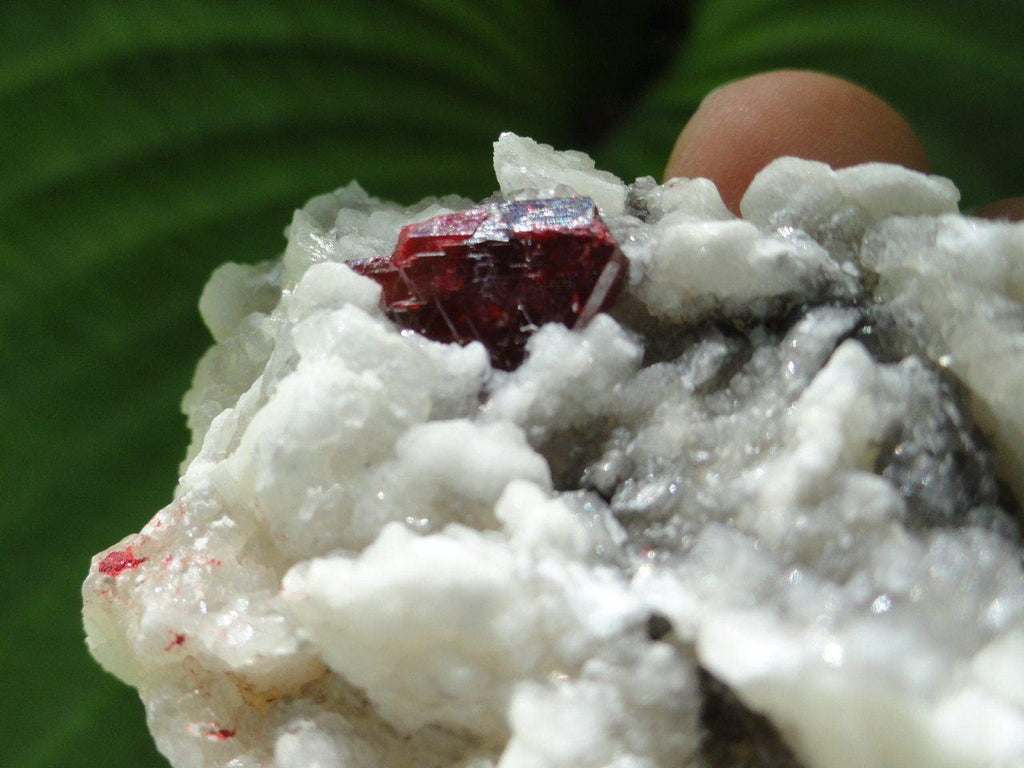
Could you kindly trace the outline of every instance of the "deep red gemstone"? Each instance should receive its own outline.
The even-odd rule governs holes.
[[[375,279],[383,287],[381,306],[393,321],[437,341],[466,344],[477,339],[486,345],[494,366],[510,371],[524,360],[526,340],[545,323],[558,322],[574,329],[612,305],[622,287],[629,265],[589,198],[564,198],[486,204],[403,227],[392,256],[348,261],[353,270]]]

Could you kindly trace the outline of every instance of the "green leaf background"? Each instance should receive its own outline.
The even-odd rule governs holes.
[[[924,138],[936,171],[959,182],[967,206],[1023,192],[1024,8],[1019,0],[709,0],[693,4],[638,0],[626,4],[540,0],[399,0],[218,2],[214,0],[69,0],[59,5],[8,0],[0,8],[0,541],[0,766],[166,766],[151,745],[135,693],[102,673],[87,655],[82,638],[79,589],[90,555],[139,527],[170,498],[187,438],[177,405],[207,340],[195,307],[207,274],[221,261],[258,261],[280,252],[291,210],[310,196],[358,178],[373,193],[407,202],[426,194],[456,192],[478,197],[491,192],[490,142],[508,128],[556,145],[585,148],[604,166],[627,177],[659,173],[676,134],[709,88],[767,67],[808,67],[847,76],[879,93],[904,111]]]

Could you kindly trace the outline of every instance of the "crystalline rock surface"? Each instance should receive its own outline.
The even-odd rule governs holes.
[[[1024,767],[1024,593],[1019,502],[1024,496],[1024,226],[978,220],[957,213],[958,192],[948,180],[878,163],[841,170],[792,158],[777,160],[754,180],[735,218],[706,179],[622,182],[586,157],[504,133],[494,145],[498,193],[483,204],[448,196],[405,207],[373,198],[353,183],[296,211],[280,260],[218,268],[199,301],[214,340],[182,402],[193,437],[173,500],[141,530],[95,557],[83,588],[88,648],[106,669],[139,690],[157,746],[176,768],[461,768]],[[469,210],[505,233],[456,232],[453,242],[412,249],[458,271],[491,260],[463,294],[424,295],[445,281],[430,277],[402,297],[393,266],[400,233],[421,236],[423,222],[465,223]],[[542,318],[507,317],[471,339],[460,325],[431,330],[423,307],[481,317],[536,301],[551,305]],[[539,284],[535,293],[511,278],[484,296],[508,256]],[[556,247],[544,245],[536,218],[553,212]],[[590,234],[571,247],[560,240],[573,216]],[[515,210],[528,210],[519,242],[507,225]],[[622,270],[594,288],[608,262]],[[587,263],[561,283],[550,274]],[[589,262],[604,237],[612,250]]]

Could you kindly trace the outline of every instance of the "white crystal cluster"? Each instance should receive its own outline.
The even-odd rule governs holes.
[[[512,373],[492,370],[481,345],[442,345],[396,327],[378,309],[379,287],[346,267],[347,259],[391,253],[401,225],[472,205],[468,200],[441,197],[406,208],[372,198],[354,184],[311,201],[294,215],[282,259],[254,266],[226,265],[213,274],[199,305],[216,343],[201,361],[184,405],[193,437],[174,500],[141,530],[96,557],[83,589],[89,648],[104,667],[140,691],[157,745],[176,768],[428,768],[693,768],[725,765],[722,748],[751,744],[742,766],[1008,768],[1024,765],[1024,577],[1014,498],[1024,498],[1024,226],[985,222],[957,214],[958,192],[948,181],[881,164],[834,171],[819,163],[782,158],[757,176],[735,218],[706,179],[622,182],[585,157],[505,133],[494,146],[498,185],[506,197],[590,195],[631,262],[629,284],[615,309],[579,330],[547,325],[532,338],[526,363]]]

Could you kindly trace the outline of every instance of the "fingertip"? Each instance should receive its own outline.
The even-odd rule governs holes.
[[[1002,220],[1014,222],[1024,221],[1024,196],[1003,199],[982,207],[974,211],[973,215],[983,218],[997,220]]]
[[[910,125],[891,105],[861,87],[837,77],[809,71],[781,70],[763,73],[725,84],[709,94],[679,135],[666,168],[665,179],[677,176],[709,178],[715,182],[727,206],[736,213],[745,190],[756,173],[776,158],[789,155],[825,162],[836,168],[874,161],[896,163],[917,170],[929,170],[924,149]]]

